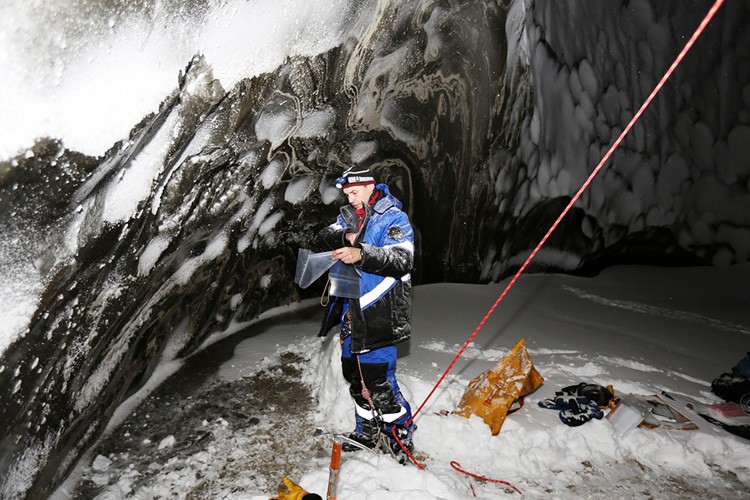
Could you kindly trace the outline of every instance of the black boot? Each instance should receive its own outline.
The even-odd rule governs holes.
[[[409,455],[413,454],[414,449],[412,439],[412,435],[416,427],[414,424],[407,426],[403,424],[387,425],[387,431],[386,436],[389,449],[383,451],[388,452],[394,456],[400,464],[405,465],[411,461]],[[394,427],[396,431],[396,435],[401,442],[401,444],[393,437],[392,430]]]
[[[380,434],[380,429],[376,421],[358,417],[358,428],[349,434],[347,439],[342,444],[342,451],[347,452],[360,451],[364,447],[368,449],[374,449],[377,445]]]

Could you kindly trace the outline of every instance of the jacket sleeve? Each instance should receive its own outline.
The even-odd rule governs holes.
[[[342,247],[345,240],[345,234],[346,228],[337,221],[334,223],[321,230],[314,238],[311,245],[314,252],[321,252],[334,250]]]
[[[355,266],[369,273],[399,278],[409,273],[413,269],[414,249],[414,241],[413,230],[405,213],[399,211],[383,229],[379,239],[382,244],[378,245],[365,243],[361,244],[362,258]]]

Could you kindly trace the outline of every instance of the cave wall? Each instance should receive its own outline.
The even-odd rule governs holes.
[[[179,88],[102,158],[84,157],[53,139],[40,140],[33,149],[0,167],[0,217],[17,254],[32,263],[42,277],[38,305],[2,354],[0,381],[0,494],[5,498],[48,496],[101,431],[116,407],[145,382],[159,363],[194,352],[211,334],[256,317],[265,310],[320,293],[321,283],[303,292],[292,284],[297,249],[334,216],[342,200],[331,181],[352,162],[369,165],[404,203],[416,229],[416,282],[500,280],[518,267],[653,86],[709,5],[697,0],[689,10],[680,2],[471,2],[382,0],[362,3],[341,46],[314,57],[293,56],[273,72],[246,79],[228,90],[212,77],[211,61],[197,55],[180,76]],[[746,262],[749,254],[747,132],[749,101],[747,7],[736,1],[725,7],[671,82],[540,254],[531,271],[595,272],[607,265],[630,262],[666,264]]]

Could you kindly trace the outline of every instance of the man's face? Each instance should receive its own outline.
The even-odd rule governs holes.
[[[362,208],[363,204],[367,203],[373,194],[375,188],[375,184],[369,184],[363,185],[348,186],[343,188],[343,194],[347,197],[348,203],[358,210]]]

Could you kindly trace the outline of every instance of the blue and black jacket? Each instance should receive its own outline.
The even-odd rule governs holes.
[[[365,218],[359,227],[359,218],[351,204],[343,206],[336,222],[325,228],[317,235],[313,243],[314,251],[327,251],[350,245],[345,235],[353,232],[358,234],[354,245],[362,249],[362,260],[354,265],[360,277],[360,299],[332,297],[325,311],[320,335],[324,336],[335,326],[341,322],[348,310],[351,316],[351,352],[361,353],[401,342],[409,338],[411,331],[410,321],[411,305],[411,272],[414,260],[414,234],[407,215],[401,209],[402,203],[392,195],[385,184],[378,184],[379,197],[373,206],[365,205]]]

